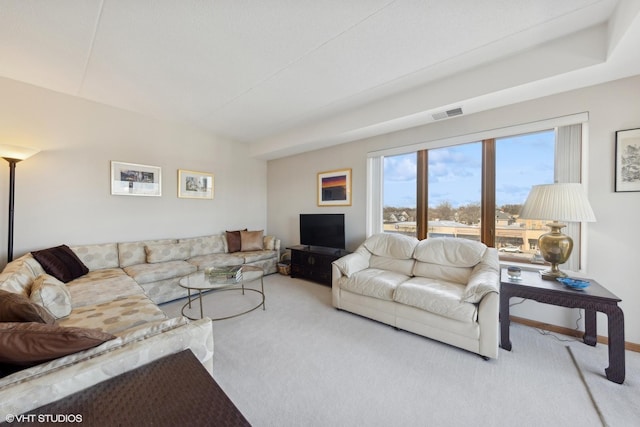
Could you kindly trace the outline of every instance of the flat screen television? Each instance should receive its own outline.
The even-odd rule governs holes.
[[[344,214],[300,214],[300,244],[307,246],[317,246],[340,249],[345,249],[345,229]]]

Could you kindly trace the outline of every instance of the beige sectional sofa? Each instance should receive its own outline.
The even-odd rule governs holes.
[[[396,234],[383,233],[371,236],[354,252],[334,262],[332,268],[332,292],[333,304],[336,308],[354,313],[418,334],[474,352],[486,358],[498,358],[499,298],[499,261],[497,251],[481,243],[463,239],[447,238],[430,238],[420,241],[414,238]]]
[[[31,253],[10,262],[0,274],[0,315],[11,317],[14,313],[10,304],[20,305],[22,313],[28,305],[28,315],[36,318],[3,320],[0,324],[0,368],[7,374],[7,359],[35,347],[37,355],[32,358],[30,352],[24,359],[24,366],[10,365],[12,373],[0,378],[0,421],[7,415],[24,413],[167,355],[190,349],[211,374],[213,365],[213,333],[210,319],[191,321],[184,317],[168,319],[157,304],[184,296],[187,292],[176,283],[180,278],[199,269],[214,265],[250,264],[262,267],[266,274],[276,272],[280,241],[264,235],[261,249],[229,254],[225,234],[204,237],[76,246],[63,248],[73,253],[89,272],[65,283],[50,275]],[[52,358],[38,353],[48,351],[65,353]],[[75,346],[87,347],[79,351],[65,352]]]
[[[261,267],[267,275],[277,272],[277,264],[279,260],[280,240],[272,236],[259,236],[262,240],[261,249],[230,252],[226,234],[208,236],[176,239],[166,239],[78,246],[71,246],[71,248],[90,270],[102,270],[101,274],[106,275],[113,274],[117,276],[126,274],[142,287],[145,293],[154,303],[158,304],[187,296],[187,291],[178,285],[178,281],[183,277],[198,270],[213,266],[223,266],[247,264]]]

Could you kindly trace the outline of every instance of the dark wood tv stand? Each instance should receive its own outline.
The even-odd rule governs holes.
[[[299,245],[286,248],[291,250],[291,269],[290,276],[293,278],[297,277],[307,279],[325,285],[331,286],[332,272],[332,262],[350,252],[340,249],[323,247]]]

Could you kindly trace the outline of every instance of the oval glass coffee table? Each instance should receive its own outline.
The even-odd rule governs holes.
[[[250,312],[262,306],[265,311],[265,299],[263,279],[264,272],[262,268],[248,265],[241,266],[221,267],[208,268],[188,275],[179,280],[179,285],[188,290],[188,301],[183,306],[181,311],[182,315],[192,320],[198,319],[185,314],[185,309],[192,309],[192,304],[198,299],[200,308],[200,319],[204,317],[203,310],[203,297],[210,292],[216,292],[230,290],[241,290],[243,296],[248,291],[260,294],[261,300],[258,305],[247,310],[239,313],[224,317],[212,318],[212,320],[223,320],[239,316]],[[260,289],[245,287],[246,283],[260,280]],[[192,291],[196,294],[192,296]]]

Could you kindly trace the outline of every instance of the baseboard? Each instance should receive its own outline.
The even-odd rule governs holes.
[[[519,323],[524,325],[541,329],[548,331],[578,338],[582,338],[584,332],[568,328],[546,323],[515,316],[510,316],[511,322]],[[625,349],[636,352],[640,352],[640,344],[625,341]],[[608,344],[608,337],[597,335],[597,342],[603,344]]]

